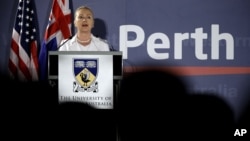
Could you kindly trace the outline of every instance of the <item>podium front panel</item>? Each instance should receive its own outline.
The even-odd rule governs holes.
[[[88,104],[93,107],[99,109],[114,109],[114,78],[122,75],[122,72],[118,72],[122,70],[122,61],[119,59],[122,59],[120,52],[118,54],[110,52],[61,52],[51,52],[50,55],[49,64],[53,63],[58,62],[58,69],[54,66],[50,66],[49,73],[49,78],[57,78],[58,82],[58,99],[59,103],[68,102],[82,102]],[[114,69],[116,64],[118,68]],[[114,73],[119,75],[116,76],[115,77]],[[55,73],[58,72],[58,74]]]

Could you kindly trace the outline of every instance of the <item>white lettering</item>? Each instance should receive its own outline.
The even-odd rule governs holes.
[[[234,135],[235,136],[245,136],[243,135],[247,133],[247,130],[245,129],[236,129]]]
[[[140,27],[135,25],[123,25],[121,26],[120,27],[120,37],[119,35],[120,39],[119,41],[120,47],[120,51],[124,52],[123,53],[123,58],[126,59],[127,59],[128,55],[128,51],[127,48],[133,47],[137,47],[143,43],[145,36],[144,30]],[[128,38],[128,34],[129,32],[133,32],[136,33],[136,39],[134,40],[129,40]]]
[[[174,53],[174,58],[177,59],[182,59],[182,51],[183,53],[182,48],[182,41],[188,39],[189,39],[189,34],[187,33],[181,34],[183,33],[175,33],[175,46],[174,50],[175,48]]]
[[[208,60],[208,53],[204,52],[203,40],[208,39],[208,34],[203,32],[203,28],[196,28],[194,33],[174,33],[174,59],[183,59],[183,41],[191,38],[195,40],[195,44],[194,46],[195,50],[194,54],[198,60]],[[137,25],[120,25],[120,38],[119,42],[120,46],[120,49],[123,53],[123,59],[128,59],[128,48],[133,48],[138,47],[144,43],[145,35],[144,29]],[[219,25],[215,24],[211,26],[211,56],[210,56],[212,60],[218,60],[219,58],[220,41],[225,39],[226,45],[226,60],[234,60],[234,40],[232,35],[228,33],[219,33]],[[156,49],[170,49],[170,41],[167,35],[163,33],[157,32],[150,35],[147,40],[147,52],[150,57],[157,60],[169,59],[170,55],[167,51],[163,50],[162,52],[157,52]],[[129,39],[129,32],[136,34],[135,39]]]
[[[203,39],[207,39],[207,34],[205,33],[203,33],[203,28],[197,28],[196,30],[195,28],[195,33],[191,33],[191,37],[195,39],[195,57],[196,55],[197,59],[202,60],[206,60],[207,58],[207,54],[204,54],[203,49]]]
[[[211,39],[212,37],[212,43],[211,48],[212,52],[211,55],[212,59],[219,59],[219,41],[223,39],[226,41],[226,59],[231,60],[235,59],[234,58],[234,41],[232,35],[228,33],[225,33],[219,34],[219,25],[212,25],[212,34]]]
[[[147,50],[150,57],[157,60],[166,59],[170,58],[169,57],[169,53],[158,53],[154,50],[157,49],[166,49],[170,48],[170,43],[169,39],[165,34],[161,33],[155,33],[150,36],[149,37],[147,43]],[[160,43],[156,43],[156,40],[160,40],[161,41],[161,45]]]

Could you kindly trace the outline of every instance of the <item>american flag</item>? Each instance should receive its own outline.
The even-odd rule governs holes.
[[[51,51],[56,51],[62,40],[68,38],[72,35],[71,30],[71,11],[69,7],[69,0],[53,0],[52,8],[51,11],[47,27],[46,29],[44,38],[39,56],[40,77],[40,80],[47,80],[48,78],[48,52]]]
[[[9,69],[11,77],[11,78],[22,81],[37,81],[38,79],[38,59],[39,49],[37,36],[38,34],[37,26],[36,28],[37,23],[35,7],[35,4],[33,0],[19,0],[19,2],[17,10],[16,17],[13,29],[11,44],[9,62]]]

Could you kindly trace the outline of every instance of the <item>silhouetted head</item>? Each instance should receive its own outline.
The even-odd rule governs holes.
[[[161,140],[167,136],[169,136],[168,129],[172,129],[171,135],[179,127],[175,125],[180,121],[178,119],[181,111],[184,105],[183,101],[186,96],[186,90],[185,85],[180,78],[169,72],[156,70],[144,70],[146,71],[135,72],[128,75],[122,80],[121,85],[121,90],[120,94],[118,98],[118,105],[119,129],[121,137],[124,141],[139,140],[143,140],[147,139],[154,140]]]

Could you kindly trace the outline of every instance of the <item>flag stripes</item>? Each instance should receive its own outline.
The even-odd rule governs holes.
[[[33,0],[19,0],[16,16],[16,17],[13,29],[11,44],[9,62],[9,70],[11,78],[16,79],[22,81],[37,81],[38,79],[38,53],[39,51],[37,35],[36,18],[35,4]]]

